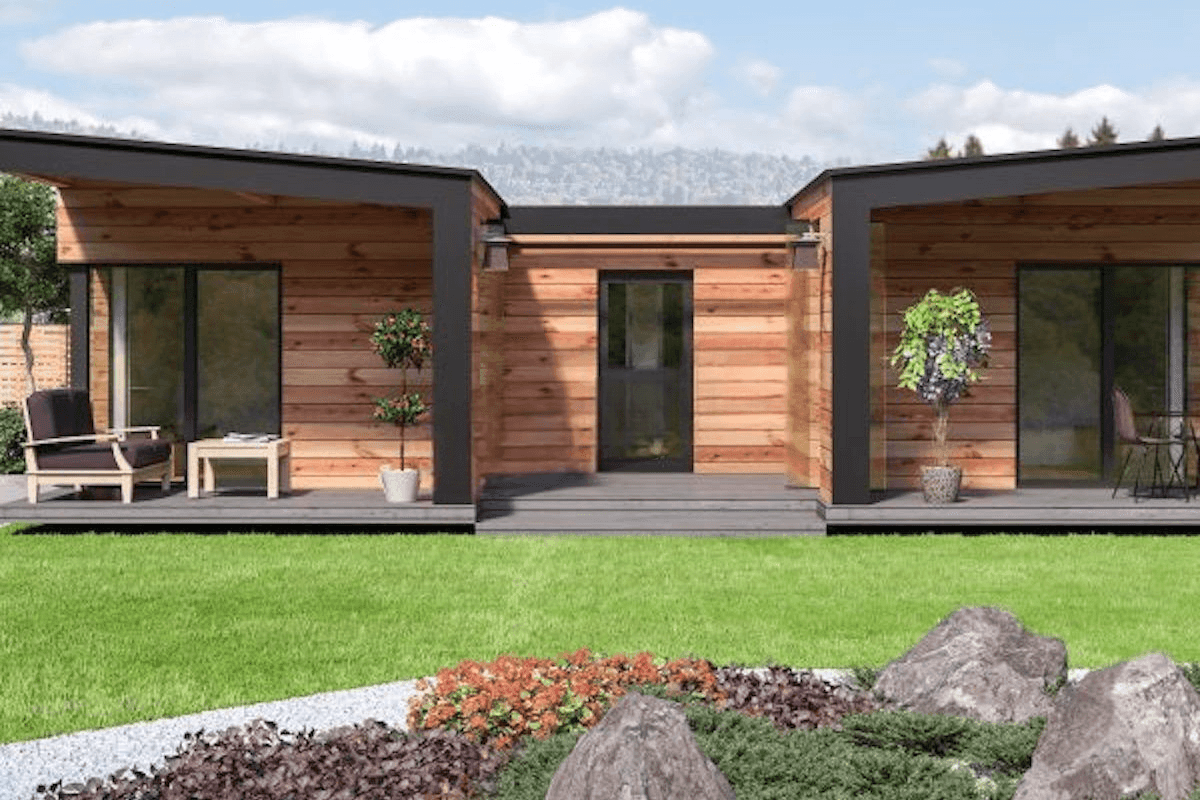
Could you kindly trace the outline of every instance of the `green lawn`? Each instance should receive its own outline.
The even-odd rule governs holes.
[[[1063,638],[1073,666],[1099,667],[1157,649],[1180,661],[1200,661],[1200,537],[1022,536],[845,537],[772,539],[410,536],[138,535],[29,535],[0,530],[0,743],[190,712],[427,675],[466,658],[489,659],[501,653],[549,656],[583,647],[606,653],[650,650],[664,656],[695,655],[722,663],[828,666],[881,665],[905,651],[942,618],[961,605],[994,604],[1010,609],[1036,632]]]

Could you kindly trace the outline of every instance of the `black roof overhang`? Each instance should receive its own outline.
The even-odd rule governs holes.
[[[86,179],[218,190],[430,208],[433,228],[434,367],[433,406],[438,409],[433,427],[435,477],[434,502],[440,504],[473,503],[471,399],[471,327],[472,181],[478,181],[504,209],[503,201],[476,171],[246,151],[20,131],[0,130],[0,170],[47,178]],[[77,277],[72,283],[73,303],[86,296],[86,282]],[[89,325],[86,311],[71,314],[74,330]],[[82,330],[72,341],[87,342]]]
[[[353,202],[432,207],[461,191],[460,185],[476,182],[505,210],[504,201],[476,170],[303,155],[4,129],[0,129],[0,170],[51,178],[114,181],[153,185],[222,190]]]
[[[506,228],[510,234],[602,234],[624,235],[633,234],[762,234],[785,233],[789,222],[787,209],[780,205],[762,206],[597,206],[574,205],[570,206],[511,206]]]
[[[870,503],[870,319],[871,303],[870,268],[871,212],[876,208],[956,202],[1062,191],[1076,191],[1200,180],[1200,138],[1090,148],[830,170],[821,174],[785,203],[789,211],[802,196],[827,182],[833,194],[832,233],[834,242],[832,270],[833,316],[832,390],[833,428],[832,500],[834,504]]]

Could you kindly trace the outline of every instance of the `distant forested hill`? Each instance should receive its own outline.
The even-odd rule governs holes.
[[[758,153],[737,153],[725,150],[578,148],[521,145],[490,148],[471,146],[445,153],[423,148],[364,147],[354,142],[341,149],[330,146],[314,146],[303,149],[259,142],[246,145],[254,149],[286,151],[478,169],[509,204],[781,204],[825,167],[843,164],[818,163],[809,157],[796,158]],[[120,131],[110,126],[100,126],[0,113],[0,127],[140,139],[151,138],[134,131]]]

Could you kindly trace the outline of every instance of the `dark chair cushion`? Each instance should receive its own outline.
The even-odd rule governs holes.
[[[32,439],[36,440],[70,436],[85,435],[94,433],[94,424],[88,390],[63,388],[35,392],[28,397],[27,404],[31,429],[30,434]]]
[[[38,452],[38,468],[44,470],[117,470],[118,466],[113,456],[110,443],[105,443],[70,445],[51,451]],[[130,440],[120,443],[121,452],[134,469],[167,461],[171,453],[171,443],[165,440]]]

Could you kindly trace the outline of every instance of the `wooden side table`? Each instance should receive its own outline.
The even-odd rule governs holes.
[[[188,497],[195,498],[200,497],[200,468],[203,461],[204,492],[214,491],[215,479],[212,460],[264,460],[267,467],[267,498],[277,500],[281,488],[286,492],[290,492],[290,439],[281,438],[265,442],[232,442],[221,439],[203,439],[188,443]]]

